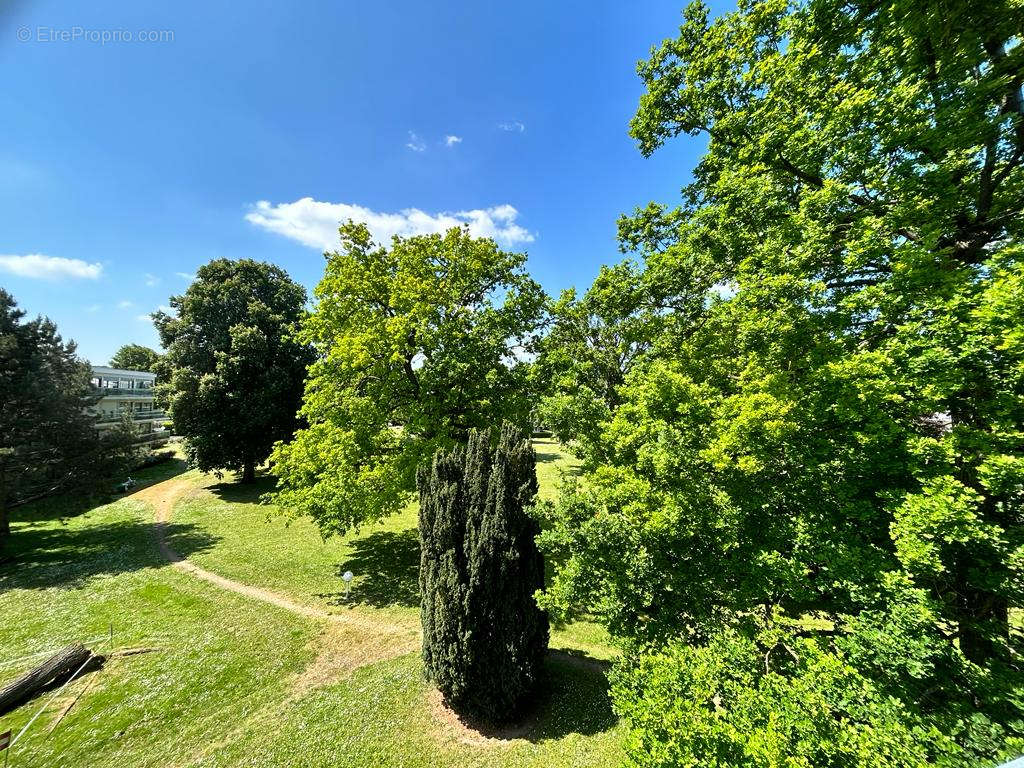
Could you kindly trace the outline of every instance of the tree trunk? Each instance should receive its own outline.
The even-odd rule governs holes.
[[[997,639],[1005,640],[1009,634],[1009,612],[1007,598],[966,586],[960,603],[958,637],[961,651],[970,661],[983,666],[993,657],[1002,653],[1002,649],[997,646]]]
[[[80,644],[68,646],[29,672],[0,689],[0,715],[5,714],[51,685],[62,683],[79,670],[84,671],[97,667],[102,664],[104,657],[96,655]]]
[[[242,476],[242,483],[246,484],[255,483],[255,460],[251,457],[245,457]]]

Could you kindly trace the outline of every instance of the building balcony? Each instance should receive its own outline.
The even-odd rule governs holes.
[[[152,410],[154,411],[134,412],[130,414],[132,422],[145,422],[150,421],[165,420],[167,417],[165,411]],[[121,422],[123,415],[103,415],[97,420],[96,424],[100,425],[115,424]]]
[[[94,393],[104,398],[145,398],[152,399],[156,396],[154,388],[132,389],[108,388],[93,388]]]

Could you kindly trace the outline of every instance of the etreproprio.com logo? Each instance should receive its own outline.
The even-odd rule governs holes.
[[[164,29],[160,30],[154,29],[134,30],[123,28],[90,28],[76,25],[65,27],[41,26],[20,26],[17,31],[18,42],[55,43],[92,43],[101,45],[131,43],[165,43],[174,42],[174,30]]]

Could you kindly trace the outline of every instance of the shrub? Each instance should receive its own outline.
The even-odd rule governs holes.
[[[628,724],[627,750],[634,764],[648,768],[675,766],[774,768],[780,766],[807,768],[849,767],[902,768],[930,765],[986,765],[985,753],[1013,756],[1022,745],[976,711],[960,720],[951,711],[924,711],[920,705],[926,699],[901,700],[856,667],[847,653],[821,640],[778,629],[746,632],[729,629],[716,632],[705,645],[689,645],[676,641],[657,651],[627,653],[613,672],[611,691],[616,711]]]
[[[153,451],[141,458],[134,466],[135,470],[152,467],[170,460],[175,457],[175,453],[172,449],[168,451]]]
[[[540,527],[526,512],[536,493],[535,454],[527,437],[515,429],[505,425],[493,449],[490,431],[471,431],[467,445],[437,452],[429,465],[420,467],[417,480],[420,496],[419,526],[422,550],[420,575],[424,670],[453,707],[465,714],[492,722],[508,721],[521,712],[538,680],[548,639],[548,619],[537,605],[533,594],[543,587],[544,563],[534,541]]]

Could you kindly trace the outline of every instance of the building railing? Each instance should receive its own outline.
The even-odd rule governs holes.
[[[93,388],[94,393],[103,397],[116,397],[120,398],[129,397],[134,397],[155,398],[155,388],[132,389],[110,388],[101,387],[97,388]]]
[[[133,412],[129,414],[132,421],[140,422],[166,419],[166,412],[162,411],[154,410],[153,411]],[[124,417],[123,413],[118,415],[103,415],[97,420],[96,424],[106,424],[119,423]]]

